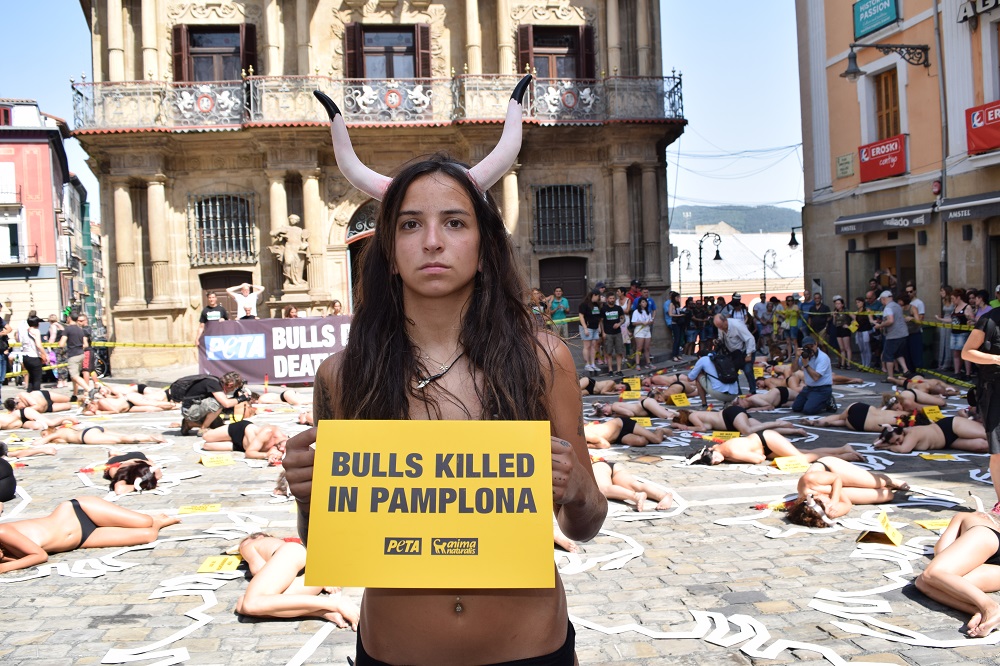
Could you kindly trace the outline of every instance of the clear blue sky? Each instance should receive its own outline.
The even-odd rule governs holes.
[[[802,197],[801,149],[779,149],[801,143],[794,3],[790,0],[770,0],[764,3],[741,0],[661,0],[664,69],[683,72],[685,112],[690,124],[681,139],[667,150],[669,204],[773,204],[799,209]],[[74,122],[69,77],[79,80],[82,72],[91,78],[90,40],[86,21],[77,0],[6,0],[3,4],[6,52],[18,56],[8,59],[0,71],[0,97],[35,98],[43,111]],[[89,190],[93,216],[97,218],[97,182],[85,164],[86,156],[74,139],[66,143],[71,167]]]

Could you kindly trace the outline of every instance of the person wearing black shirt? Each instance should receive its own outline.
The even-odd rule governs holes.
[[[601,311],[600,292],[594,289],[579,306],[578,312],[580,316],[580,335],[583,345],[583,356],[586,371],[598,372],[599,368],[595,363],[595,357],[600,337]]]
[[[76,397],[78,388],[86,393],[91,389],[89,373],[90,367],[84,368],[85,351],[89,350],[93,335],[87,325],[88,321],[86,314],[80,314],[76,320],[72,320],[70,324],[64,328],[62,337],[59,345],[66,350],[66,359],[73,393]],[[85,379],[80,375],[86,375]]]
[[[228,313],[225,308],[219,305],[216,293],[209,293],[207,297],[208,305],[202,312],[200,316],[198,330],[195,343],[197,344],[201,338],[207,323],[212,322],[229,319]]]
[[[977,404],[987,435],[990,457],[990,472],[998,501],[991,510],[992,515],[1000,515],[1000,309],[993,309],[981,316],[965,342],[961,352],[961,358],[967,362],[975,363],[978,367],[976,393]]]
[[[807,323],[812,329],[814,335],[823,336],[829,331],[827,331],[831,318],[831,308],[823,302],[821,293],[816,291],[813,295],[812,307],[809,309]],[[829,336],[823,338],[829,340]],[[832,346],[836,347],[835,341]]]
[[[623,376],[621,370],[624,353],[624,345],[621,330],[625,320],[625,312],[622,307],[616,304],[617,298],[616,293],[608,292],[606,296],[606,303],[601,310],[602,330],[604,341],[603,347],[605,358],[608,364],[608,372],[612,375],[612,359],[617,366],[614,375]]]
[[[245,384],[242,378],[237,372],[229,372],[221,378],[210,376],[200,377],[190,385],[184,393],[182,404],[182,417],[181,434],[198,436],[209,429],[224,409],[230,409],[245,401],[243,395],[237,391]],[[183,383],[183,378],[174,383]],[[249,393],[245,399],[249,401]]]
[[[8,355],[10,347],[9,342],[9,335],[13,329],[9,322],[9,315],[6,321],[0,317],[0,383],[6,384],[6,375],[8,367]],[[2,305],[0,305],[0,312],[2,312]]]

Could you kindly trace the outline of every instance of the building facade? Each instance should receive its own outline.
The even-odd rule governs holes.
[[[1000,9],[995,2],[947,0],[862,0],[854,4],[819,0],[796,0],[800,63],[806,202],[803,213],[806,278],[821,283],[825,292],[846,290],[851,296],[861,294],[875,271],[889,271],[902,280],[912,279],[933,313],[941,284],[991,290],[1000,280],[1000,25]]]
[[[74,283],[82,269],[72,236],[78,228],[79,204],[86,199],[86,191],[77,179],[72,185],[63,142],[70,135],[66,121],[42,113],[33,99],[0,99],[0,298],[16,318],[23,318],[34,308],[42,317],[59,312],[72,296]]]
[[[414,157],[444,151],[460,161],[476,163],[496,145],[511,89],[525,70],[537,75],[525,101],[524,141],[519,161],[493,190],[531,282],[549,291],[558,284],[574,299],[601,278],[627,284],[632,277],[662,288],[667,280],[665,148],[684,130],[680,78],[662,75],[658,1],[652,0],[571,3],[567,0],[445,0],[268,0],[183,2],[171,0],[80,0],[92,31],[94,81],[74,84],[75,134],[88,152],[101,185],[101,220],[107,234],[110,312],[115,339],[161,342],[193,341],[205,293],[247,282],[264,285],[262,316],[276,316],[289,304],[316,315],[326,313],[332,299],[352,303],[352,266],[373,228],[377,204],[349,185],[335,165],[325,113],[311,94],[323,89],[343,110],[357,154],[372,168],[387,174]],[[140,357],[119,349],[116,365],[153,365],[193,360],[186,350],[144,351]]]

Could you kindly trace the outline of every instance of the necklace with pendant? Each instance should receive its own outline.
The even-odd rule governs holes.
[[[417,389],[423,389],[430,384],[445,376],[464,353],[464,351],[459,353],[448,365],[439,364],[440,372],[418,379],[416,386]]]

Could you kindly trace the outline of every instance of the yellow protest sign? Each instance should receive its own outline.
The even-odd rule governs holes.
[[[644,427],[652,427],[651,419],[648,417],[633,417],[632,420],[637,424]]]
[[[548,422],[486,421],[322,421],[318,428],[312,489],[306,584],[390,588],[552,588],[555,583],[552,556],[552,495],[551,442]]]
[[[640,378],[636,377],[630,377],[622,379],[622,383],[626,385],[633,391],[639,391],[641,388],[641,382]]]
[[[932,531],[941,531],[947,528],[950,523],[950,519],[931,519],[929,520],[918,520],[914,522],[918,525]]]
[[[763,378],[764,376],[764,368],[757,366],[756,365],[753,369],[753,373],[755,378]]]
[[[923,411],[925,415],[930,421],[935,422],[941,420],[944,416],[941,411],[939,406],[924,406]]]
[[[238,555],[233,555],[229,556],[224,555],[220,556],[213,556],[206,559],[197,570],[197,573],[208,573],[220,571],[235,571],[239,566],[242,561],[242,557]]]
[[[777,468],[783,471],[791,473],[801,473],[806,472],[810,464],[804,456],[785,456],[774,458],[774,463]]]
[[[878,521],[884,532],[872,531],[865,531],[857,538],[856,542],[885,543],[890,543],[893,545],[898,546],[902,544],[902,535],[896,528],[892,526],[887,514],[883,508],[878,517]]]
[[[712,435],[712,439],[728,440],[740,437],[741,433],[737,431],[713,431]]]
[[[669,397],[675,406],[690,406],[690,402],[687,395],[683,393],[673,394]]]
[[[203,454],[200,458],[200,463],[206,467],[212,467],[232,465],[235,462],[231,454],[227,453],[216,453],[212,454]]]
[[[926,453],[922,453],[918,456],[926,460],[948,460],[953,461],[958,459],[952,454],[942,454]]]
[[[620,400],[638,400],[642,398],[642,392],[634,390],[629,391],[625,391],[620,394]]]
[[[179,508],[178,513],[183,514],[206,513],[213,513],[221,511],[221,504],[201,504],[199,505],[184,505]]]
[[[850,332],[853,333],[857,332],[859,326],[857,322],[852,320],[850,324],[847,327]]]

